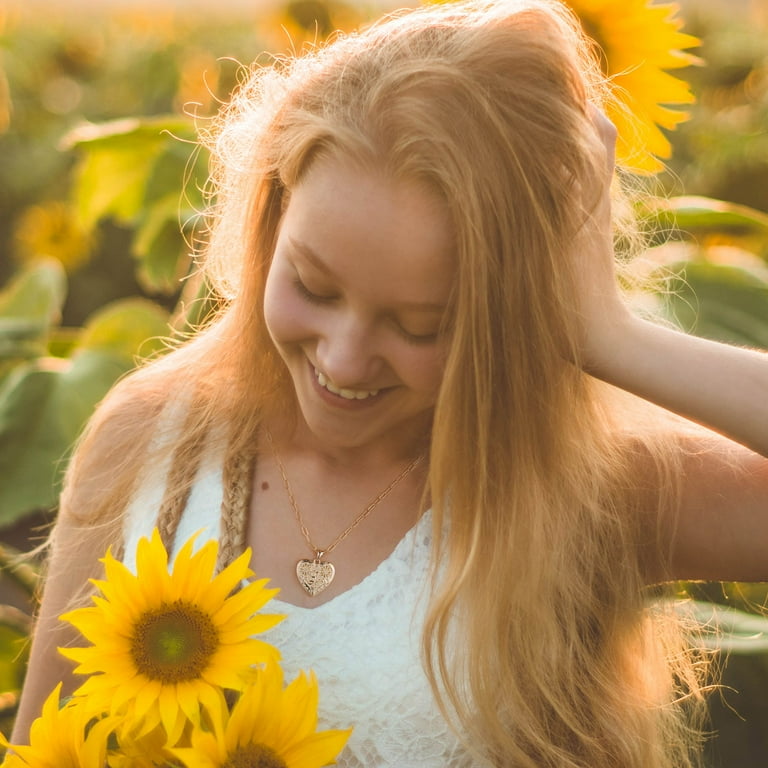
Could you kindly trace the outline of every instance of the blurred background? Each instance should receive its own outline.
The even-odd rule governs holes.
[[[69,448],[93,408],[112,383],[141,357],[160,352],[162,337],[185,332],[204,316],[208,288],[191,278],[190,252],[198,214],[203,209],[207,159],[195,144],[196,127],[204,127],[238,82],[240,65],[296,50],[338,29],[349,30],[402,3],[376,0],[154,0],[150,3],[127,0],[3,0],[0,11],[0,568],[0,729],[8,733],[24,671],[25,649],[40,575],[36,561],[16,557],[40,543],[55,516],[56,499]],[[690,105],[669,80],[670,94],[652,93],[657,102],[683,104],[688,120],[673,120],[659,132],[658,147],[670,143],[663,169],[642,176],[649,194],[637,204],[639,216],[649,230],[651,247],[639,262],[638,271],[665,271],[664,290],[637,299],[692,333],[768,349],[768,0],[686,0],[676,7],[639,0],[578,1],[571,4],[604,49],[606,69],[630,51],[645,59],[658,55],[653,34],[677,47],[673,74],[696,98]],[[680,584],[681,597],[717,606],[717,620],[727,633],[725,688],[712,699],[713,733],[707,756],[710,767],[747,768],[768,765],[768,646],[762,617],[767,591],[761,585]],[[675,34],[698,37],[698,46]],[[660,57],[659,70],[672,66]]]

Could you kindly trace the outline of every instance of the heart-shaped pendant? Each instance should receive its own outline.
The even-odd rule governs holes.
[[[299,582],[304,589],[310,596],[314,596],[325,590],[329,586],[333,580],[335,575],[335,568],[332,563],[318,559],[313,560],[303,559],[298,562],[296,566],[296,574]]]

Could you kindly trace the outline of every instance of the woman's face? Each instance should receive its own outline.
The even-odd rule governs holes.
[[[440,199],[416,184],[400,181],[340,159],[325,158],[316,162],[292,193],[284,215],[266,285],[264,311],[268,330],[292,377],[301,413],[311,432],[332,447],[358,447],[382,439],[406,440],[422,435],[429,424],[442,376],[447,339],[440,333],[455,273],[452,236],[448,212]]]

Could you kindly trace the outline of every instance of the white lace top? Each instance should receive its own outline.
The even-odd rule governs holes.
[[[373,573],[348,591],[311,610],[275,600],[267,608],[288,616],[264,638],[280,649],[287,682],[301,670],[314,669],[320,685],[320,728],[354,727],[353,733],[337,764],[343,768],[478,768],[480,764],[466,754],[437,708],[420,661],[419,651],[425,604],[423,597],[431,534],[430,515],[426,514]],[[204,461],[176,534],[177,545],[202,528],[199,543],[218,535],[219,513],[223,493],[221,467],[216,461]],[[126,563],[131,568],[138,538],[150,534],[161,502],[167,467],[157,465],[129,504],[126,526]]]

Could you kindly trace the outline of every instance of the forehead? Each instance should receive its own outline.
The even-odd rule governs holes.
[[[311,249],[335,273],[339,271],[351,278],[358,274],[368,280],[386,279],[387,287],[396,289],[406,301],[412,294],[419,294],[412,300],[424,300],[424,292],[433,293],[445,300],[454,275],[454,238],[448,207],[441,197],[425,185],[413,181],[393,178],[382,169],[363,165],[335,157],[327,157],[316,161],[291,193],[281,226],[280,241],[297,241]]]

